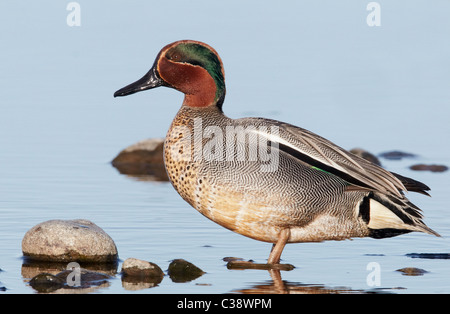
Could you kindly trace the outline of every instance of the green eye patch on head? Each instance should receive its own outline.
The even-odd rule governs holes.
[[[225,86],[221,62],[215,52],[204,46],[194,43],[183,43],[171,48],[166,54],[166,58],[174,62],[185,63],[204,68],[211,76],[214,80],[217,88],[216,93],[216,100],[222,95],[224,94]]]

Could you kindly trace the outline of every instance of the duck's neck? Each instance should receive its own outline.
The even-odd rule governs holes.
[[[199,91],[194,94],[185,94],[185,97],[183,102],[183,106],[192,107],[206,107],[213,106],[215,103],[215,92],[211,92],[211,90],[208,90],[204,89]]]
[[[185,93],[185,97],[183,102],[183,106],[194,107],[206,107],[215,106],[222,110],[222,106],[225,96],[225,89],[218,90],[216,83],[209,77],[198,84],[194,84],[194,86],[190,86],[190,91],[187,93]]]

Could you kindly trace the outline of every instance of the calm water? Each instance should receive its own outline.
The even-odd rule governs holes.
[[[123,4],[106,1],[79,1],[81,25],[70,27],[66,22],[68,2],[42,1],[35,3],[20,0],[0,2],[0,84],[2,93],[0,107],[0,286],[7,287],[6,293],[36,293],[28,284],[22,266],[21,241],[26,231],[36,224],[51,219],[89,219],[104,229],[115,240],[121,261],[133,257],[154,262],[165,271],[172,259],[183,258],[203,269],[207,274],[189,283],[174,283],[167,275],[157,287],[133,291],[125,289],[118,275],[95,293],[215,293],[269,291],[274,282],[266,270],[227,270],[223,257],[233,256],[264,263],[271,246],[246,238],[219,227],[199,214],[180,198],[169,183],[141,181],[119,174],[109,163],[121,149],[142,139],[164,135],[182,100],[182,94],[163,88],[119,99],[111,97],[114,91],[140,77],[148,70],[161,47],[175,40],[187,38],[205,41],[217,49],[226,65],[227,93],[224,109],[230,117],[261,116],[293,123],[318,133],[349,149],[358,146],[377,153],[395,149],[417,154],[418,158],[381,162],[388,169],[424,182],[432,188],[432,198],[411,194],[411,200],[424,210],[426,223],[444,237],[440,238],[414,233],[386,240],[358,239],[350,241],[287,245],[282,260],[296,266],[295,270],[281,273],[285,285],[295,292],[328,291],[335,292],[450,293],[450,260],[410,258],[407,253],[449,253],[450,215],[447,202],[450,173],[415,172],[407,168],[414,163],[432,163],[450,165],[448,102],[450,98],[450,22],[447,17],[449,2],[437,1],[432,8],[426,1],[399,1],[381,4],[381,26],[369,27],[366,22],[366,2],[305,1],[290,5],[266,4],[256,1],[228,1],[225,6],[204,1],[162,3],[145,1]],[[372,262],[380,265],[380,286],[367,285],[367,265]],[[421,276],[404,276],[395,270],[405,267],[418,267],[429,272]]]

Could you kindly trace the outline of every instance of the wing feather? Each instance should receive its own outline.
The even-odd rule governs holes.
[[[363,187],[402,197],[401,191],[407,190],[401,180],[396,176],[390,172],[368,161],[349,152],[326,139],[307,130],[285,123],[273,120],[258,118],[245,118],[236,120],[244,126],[252,125],[256,127],[251,130],[259,135],[264,137],[269,141],[280,144],[280,150],[286,148],[298,158],[303,161],[339,176],[352,183],[358,185],[358,181]],[[272,132],[273,128],[270,128],[270,133],[268,126],[276,126],[276,132]],[[259,124],[264,127],[258,128]]]

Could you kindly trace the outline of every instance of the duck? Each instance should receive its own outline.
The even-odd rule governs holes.
[[[164,143],[164,163],[170,182],[181,197],[200,213],[221,226],[247,237],[272,244],[267,264],[276,265],[280,263],[282,253],[287,243],[317,242],[366,237],[379,239],[392,237],[411,232],[421,232],[436,236],[441,236],[425,224],[421,210],[405,196],[410,191],[428,195],[429,187],[423,183],[387,170],[342,148],[328,140],[310,131],[291,124],[271,119],[255,117],[232,119],[224,114],[223,107],[226,92],[224,68],[222,61],[216,50],[207,44],[196,40],[180,40],[164,46],[157,55],[152,67],[142,78],[116,91],[114,97],[125,96],[162,86],[171,88],[184,93],[184,99],[168,130]]]

